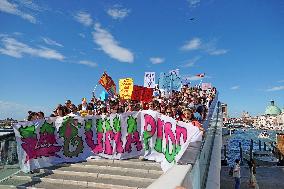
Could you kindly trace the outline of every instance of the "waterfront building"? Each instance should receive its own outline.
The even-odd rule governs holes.
[[[228,108],[227,104],[223,103],[221,104],[221,108],[223,115],[223,122],[227,122],[228,120]]]
[[[273,100],[272,100],[270,105],[266,108],[265,113],[265,115],[276,116],[280,115],[282,112],[280,108],[276,106]]]

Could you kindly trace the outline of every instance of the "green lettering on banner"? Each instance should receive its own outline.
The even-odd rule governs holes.
[[[54,134],[55,128],[53,125],[53,123],[50,124],[45,121],[44,123],[40,128],[40,133],[43,133]]]
[[[96,120],[96,126],[97,132],[104,133],[103,123],[103,119],[101,118],[100,118]]]
[[[137,118],[132,117],[134,116],[129,116],[127,120],[128,127],[127,128],[127,132],[130,133],[135,133],[133,132],[137,131],[137,121],[136,120]]]
[[[82,137],[79,137],[78,135],[78,131],[77,127],[81,126],[81,124],[76,121],[71,117],[67,117],[66,119],[65,117],[60,128],[59,129],[59,136],[64,138],[64,143],[63,152],[66,157],[71,157],[69,158],[76,156],[77,158],[79,154],[83,152],[83,148],[84,148]],[[70,151],[69,146],[70,144],[77,148],[73,151]]]
[[[113,120],[113,125],[116,132],[120,132],[121,130],[121,124],[120,120],[118,116],[116,116]]]
[[[85,124],[85,131],[87,132],[91,130],[92,126],[92,119],[90,119],[86,121]]]
[[[154,148],[157,152],[162,153],[162,139],[161,138],[157,138],[156,140],[155,147]]]
[[[146,150],[149,150],[150,146],[149,148],[149,140],[148,139],[152,137],[152,136],[149,131],[144,131],[143,134],[143,139],[144,145]]]
[[[176,152],[176,145],[173,144],[172,151],[172,153],[169,152],[169,144],[166,144],[166,149],[165,154],[166,160],[170,163],[175,160]]]
[[[36,138],[35,125],[30,125],[32,126],[28,126],[19,128],[20,136],[21,134],[22,138]]]
[[[112,128],[110,123],[110,119],[106,118],[105,117],[105,121],[104,119],[105,123],[106,133],[108,131],[112,131]]]

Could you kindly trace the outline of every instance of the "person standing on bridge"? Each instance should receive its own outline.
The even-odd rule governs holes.
[[[240,168],[241,170],[240,165],[240,160],[238,159],[236,159],[235,162],[236,163],[234,167],[233,174],[233,176],[235,180],[235,189],[240,189]]]

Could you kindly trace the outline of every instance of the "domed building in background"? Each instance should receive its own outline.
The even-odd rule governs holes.
[[[265,111],[265,115],[277,116],[281,114],[281,112],[282,112],[280,108],[275,105],[274,101],[271,101],[271,105],[268,106]]]

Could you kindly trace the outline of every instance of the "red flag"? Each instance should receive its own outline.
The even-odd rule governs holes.
[[[203,78],[205,75],[205,73],[200,73],[202,74],[198,74],[195,76]]]
[[[112,93],[116,93],[116,86],[114,82],[110,76],[105,72],[104,72],[99,81],[99,85],[100,84],[105,88],[108,93],[110,92]]]

